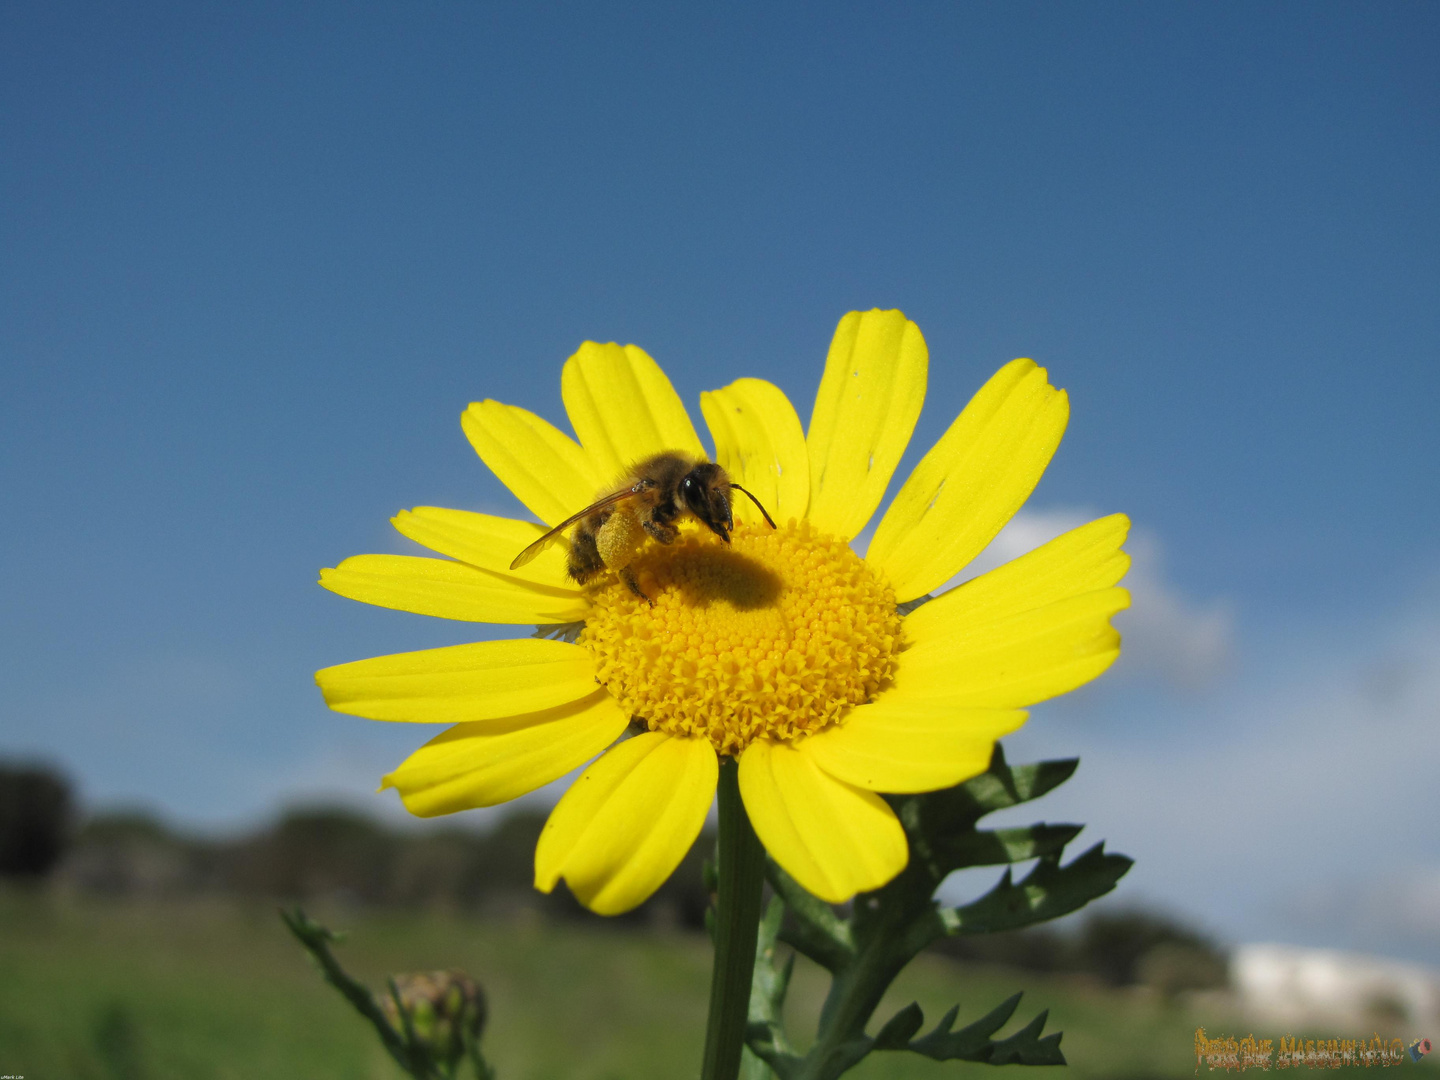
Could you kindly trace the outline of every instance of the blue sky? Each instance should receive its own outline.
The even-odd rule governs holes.
[[[1043,812],[1080,821],[1140,861],[1121,897],[1167,904],[1231,940],[1271,938],[1408,953],[1440,939],[1440,593],[1435,404],[1440,398],[1440,11],[1433,4],[737,5],[706,11],[667,5],[92,5],[61,3],[0,8],[0,480],[5,500],[1,754],[58,762],[93,806],[139,804],[208,829],[256,823],[287,800],[337,796],[380,809],[374,780],[418,743],[421,731],[327,714],[310,680],[317,666],[473,638],[474,628],[364,607],[320,591],[315,571],[359,551],[406,551],[387,518],[415,504],[516,511],[464,442],[457,419],[466,402],[492,396],[559,418],[558,367],[584,338],[640,343],[666,367],[685,400],[746,374],[771,378],[808,414],[829,334],[847,309],[898,306],[919,323],[931,347],[931,386],[908,467],[992,371],[1012,356],[1034,356],[1072,396],[1069,434],[1026,514],[996,547],[1007,552],[1092,513],[1130,513],[1139,545],[1125,655],[1111,679],[1035,712],[1011,756],[1083,755],[1081,773]]]

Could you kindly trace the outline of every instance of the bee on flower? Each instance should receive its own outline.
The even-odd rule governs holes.
[[[654,605],[638,584],[629,566],[646,535],[663,544],[673,543],[680,535],[677,519],[694,519],[728,544],[734,525],[731,505],[732,491],[740,491],[753,501],[772,530],[776,527],[760,503],[746,489],[734,483],[720,465],[666,451],[647,458],[633,466],[628,475],[595,502],[560,523],[522,551],[510,565],[512,571],[522,567],[572,528],[566,571],[575,582],[584,585],[605,569],[616,571],[634,593]]]
[[[384,778],[412,813],[426,817],[504,803],[590,763],[552,811],[535,853],[535,886],[549,892],[562,879],[591,910],[614,915],[643,903],[676,867],[701,830],[715,793],[722,758],[735,759],[745,812],[768,853],[814,896],[836,903],[889,882],[909,860],[904,831],[883,795],[946,789],[986,770],[997,740],[1025,723],[1025,707],[1073,689],[1100,675],[1120,653],[1111,617],[1127,605],[1124,515],[1102,517],[986,574],[940,592],[995,536],[1028,498],[1058,446],[1068,419],[1068,399],[1031,360],[1012,360],[986,383],[898,489],[862,558],[850,545],[875,514],[916,424],[926,389],[928,353],[920,330],[897,311],[871,311],[842,317],[830,348],[807,430],[779,388],[750,377],[700,396],[714,449],[711,497],[724,477],[723,507],[672,492],[661,521],[627,510],[613,533],[614,566],[598,542],[641,462],[712,463],[680,399],[659,366],[637,346],[587,343],[563,366],[562,396],[575,439],[525,409],[486,399],[464,412],[461,425],[481,459],[540,522],[425,506],[398,514],[395,528],[443,558],[362,554],[321,573],[322,586],[362,602],[449,619],[502,624],[584,624],[573,641],[529,637],[467,644],[346,663],[316,673],[331,708],[376,720],[452,723]]]

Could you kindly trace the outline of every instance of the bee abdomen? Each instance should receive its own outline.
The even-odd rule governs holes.
[[[606,568],[597,546],[594,532],[584,529],[576,531],[571,541],[567,569],[570,577],[580,584],[584,584]]]

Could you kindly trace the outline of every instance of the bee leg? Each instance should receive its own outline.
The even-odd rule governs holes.
[[[653,608],[655,601],[644,593],[640,587],[634,573],[628,565],[619,571],[619,575],[624,582],[635,595],[646,602]]]
[[[599,552],[594,534],[587,531],[577,531],[571,543],[567,567],[569,576],[579,584],[584,584],[606,568]]]
[[[644,520],[642,524],[646,532],[659,543],[668,545],[673,543],[679,536],[679,528],[673,524],[659,522],[652,520]]]

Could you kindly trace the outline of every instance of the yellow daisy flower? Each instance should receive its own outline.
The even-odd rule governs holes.
[[[633,463],[665,450],[707,456],[686,409],[657,363],[634,345],[585,343],[562,369],[563,401],[578,441],[527,410],[488,400],[469,406],[461,425],[482,460],[544,524],[427,506],[398,514],[398,531],[447,558],[362,554],[321,573],[322,586],[362,602],[450,619],[517,624],[585,623],[575,641],[527,638],[466,644],[359,661],[321,670],[316,678],[331,708],[373,719],[454,723],[384,778],[413,814],[429,816],[504,803],[594,760],[554,808],[536,850],[536,886],[549,892],[562,877],[582,903],[603,914],[624,912],[645,900],[676,867],[701,830],[716,790],[719,755],[736,757],[745,811],[769,854],[812,894],[835,903],[885,884],[907,864],[906,835],[881,794],[948,788],[987,769],[995,740],[1024,723],[1023,708],[1098,677],[1119,655],[1119,637],[1108,620],[1127,605],[1124,515],[1101,518],[915,608],[984,549],[1031,493],[1064,434],[1069,401],[1031,360],[1014,360],[989,380],[905,481],[878,524],[863,560],[849,545],[872,518],[913,431],[925,394],[928,354],[920,330],[897,311],[846,314],[837,327],[806,433],[785,394],[768,382],[746,377],[700,398],[720,466],[757,497],[780,526],[772,532],[748,500],[735,499],[732,544],[694,528],[670,546],[647,541],[631,565],[653,607],[609,572],[582,589],[567,577],[563,543],[512,572],[516,553],[614,485]],[[643,732],[620,741],[634,718]]]

